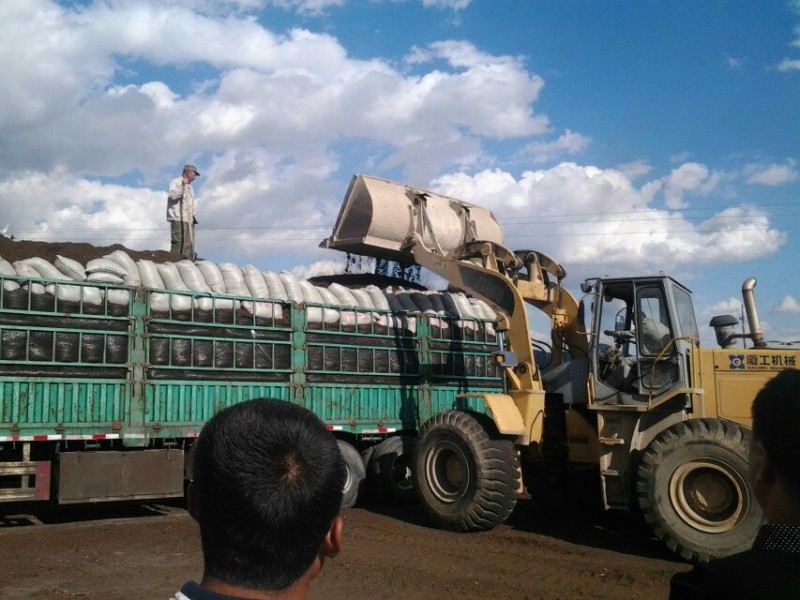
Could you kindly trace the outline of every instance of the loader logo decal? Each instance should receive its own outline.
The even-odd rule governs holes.
[[[788,368],[797,368],[797,363],[796,356],[789,354],[775,353],[777,354],[759,354],[737,355],[732,354],[728,355],[729,363],[728,370],[751,370],[759,371],[780,370]]]
[[[745,370],[745,359],[744,355],[729,355],[730,365],[730,370]]]

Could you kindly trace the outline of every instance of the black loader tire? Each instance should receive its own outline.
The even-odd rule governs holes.
[[[342,504],[341,505],[342,510],[354,506],[357,500],[365,479],[366,473],[363,461],[360,454],[352,445],[342,440],[337,440],[340,452],[345,461],[347,473],[343,490]]]
[[[424,511],[437,526],[458,531],[477,531],[490,529],[506,520],[514,509],[519,480],[519,458],[512,442],[499,439],[492,439],[475,418],[464,412],[452,411],[435,415],[421,427],[415,455],[414,481]]]
[[[727,421],[708,419],[692,419],[670,427],[657,436],[642,455],[636,486],[637,499],[644,516],[657,538],[688,561],[703,562],[737,553],[750,548],[761,523],[762,514],[748,480],[747,461],[749,446],[749,432]]]
[[[402,503],[413,501],[416,497],[412,474],[413,470],[413,454],[417,439],[406,436],[394,436],[385,440],[375,447],[367,465],[367,479],[370,491],[378,498],[389,502]]]

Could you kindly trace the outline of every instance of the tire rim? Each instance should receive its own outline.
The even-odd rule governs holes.
[[[690,461],[682,465],[674,472],[670,480],[669,489],[671,503],[680,518],[696,530],[708,533],[725,533],[734,528],[744,517],[749,501],[746,483],[735,469],[723,462],[718,462],[711,459]]]
[[[427,478],[432,492],[439,501],[450,504],[455,502],[466,494],[472,477],[472,469],[468,456],[458,444],[450,441],[442,441],[428,454],[425,465]]]
[[[343,489],[345,492],[350,489],[353,483],[353,478],[352,471],[350,465],[346,463],[346,470],[345,468],[346,475],[343,487]]]

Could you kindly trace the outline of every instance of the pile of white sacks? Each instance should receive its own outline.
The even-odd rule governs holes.
[[[60,283],[17,282],[5,279],[4,289],[11,292],[29,284],[34,294],[52,294],[62,301],[100,305],[105,297],[110,304],[124,305],[130,303],[130,291],[121,287],[105,286],[101,287],[68,285],[70,281],[90,282],[192,293],[183,295],[151,292],[151,309],[157,312],[198,310],[227,310],[242,309],[259,317],[280,319],[282,315],[282,303],[306,304],[307,322],[314,323],[353,325],[375,322],[388,326],[415,328],[415,319],[409,315],[422,315],[435,319],[435,325],[446,328],[455,318],[462,327],[474,329],[483,321],[496,322],[496,314],[486,303],[459,293],[412,290],[396,287],[379,288],[373,285],[352,289],[333,282],[328,287],[316,286],[287,272],[263,272],[251,264],[240,269],[236,264],[186,260],[175,263],[157,263],[147,260],[134,261],[125,251],[117,250],[101,258],[92,260],[85,265],[60,255],[53,263],[39,257],[24,259],[11,264],[0,256],[0,276],[6,275],[26,278],[56,280]],[[218,296],[225,295],[252,298],[252,302]]]

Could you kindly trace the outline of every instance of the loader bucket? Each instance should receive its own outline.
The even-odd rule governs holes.
[[[426,247],[450,257],[467,242],[488,241],[503,245],[503,236],[499,225],[490,211],[455,199],[381,179],[356,174],[352,179],[331,236],[322,242],[321,246],[365,256],[413,263],[409,240],[413,233],[418,233]]]

